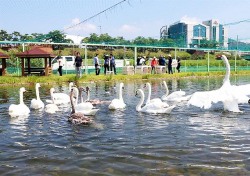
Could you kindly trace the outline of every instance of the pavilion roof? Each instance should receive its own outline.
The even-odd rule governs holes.
[[[21,52],[22,53],[17,53],[16,56],[20,58],[52,58],[56,56],[53,53],[53,51],[51,47],[50,47],[34,46],[33,48],[27,51]]]
[[[0,53],[0,58],[9,58],[9,56],[8,55],[1,52]]]

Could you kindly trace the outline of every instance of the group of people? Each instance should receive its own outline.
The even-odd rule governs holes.
[[[82,75],[82,71],[81,67],[82,69],[82,64],[83,60],[82,57],[81,57],[79,52],[76,52],[76,55],[74,63],[76,71],[76,75],[77,77],[81,77]],[[62,76],[62,68],[64,64],[63,63],[62,56],[61,58],[61,53],[59,53],[59,55],[57,57],[58,67],[59,65],[58,69],[59,75]]]
[[[107,71],[113,71],[115,75],[116,73],[116,69],[115,56],[114,58],[113,54],[109,54],[111,55],[106,55],[105,54],[103,63],[104,71],[105,76],[107,73]],[[94,62],[96,75],[99,75],[100,73],[100,69],[101,65],[98,57],[98,54],[96,54],[93,60]]]
[[[170,73],[168,74],[173,74],[173,70],[172,67],[175,66],[178,72],[180,72],[180,68],[181,64],[180,57],[177,57],[177,61],[175,62],[173,62],[173,60],[170,54],[168,56],[168,61],[166,61],[165,57],[161,56],[160,56],[158,60],[156,57],[153,57],[150,64],[151,66],[151,74],[154,73],[155,75],[156,71],[156,67],[157,65],[162,66],[167,66],[168,70],[166,72]]]
[[[174,60],[174,63],[170,54],[169,54],[167,60],[166,59],[164,56],[160,56],[158,60],[156,57],[153,57],[150,63],[151,67],[151,74],[156,73],[156,67],[157,65],[162,66],[167,66],[168,70],[167,68],[166,73],[173,74],[173,70],[172,68],[173,66],[176,67],[177,71],[180,72],[180,68],[181,64],[180,57],[177,57],[177,60]],[[108,71],[113,71],[114,74],[116,74],[116,67],[115,58],[112,53],[109,55],[104,55],[103,68],[104,66],[104,73],[106,76],[107,72]],[[75,64],[76,74],[77,77],[81,77],[82,75],[82,69],[81,71],[82,65],[82,61],[83,63],[82,57],[81,57],[79,52],[77,52],[76,55],[74,63]],[[100,73],[101,64],[97,53],[93,59],[93,62],[95,67],[95,71],[96,75],[99,75]],[[59,66],[58,71],[60,76],[62,76],[62,70],[63,64],[61,56],[59,55],[57,59],[58,61]],[[146,65],[146,56],[142,56],[144,57],[138,57],[137,61],[137,65]]]

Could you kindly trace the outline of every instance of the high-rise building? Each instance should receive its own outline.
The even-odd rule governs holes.
[[[180,46],[187,47],[200,47],[202,39],[203,40],[207,40],[212,42],[216,42],[218,45],[217,47],[223,48],[227,48],[228,46],[228,35],[227,30],[223,25],[219,23],[219,21],[215,19],[210,19],[212,20],[204,21],[201,23],[197,23],[181,21],[175,23],[171,25],[166,29],[167,33],[167,36],[161,35],[161,37],[168,38],[175,40]]]

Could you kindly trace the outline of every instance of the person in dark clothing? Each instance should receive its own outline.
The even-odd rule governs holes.
[[[168,73],[171,74],[169,73],[173,74],[172,67],[172,59],[171,55],[168,55]]]
[[[104,73],[106,76],[106,71],[109,71],[109,67],[110,59],[108,55],[105,55],[104,58]]]
[[[165,66],[166,65],[166,61],[164,57],[160,56],[159,59],[159,65],[161,66]]]
[[[178,70],[178,74],[180,72],[180,68],[181,64],[180,57],[177,57],[177,65],[176,69]]]
[[[82,65],[82,59],[79,52],[78,51],[75,59],[76,76],[79,77],[83,76],[82,75],[81,69]]]
[[[141,57],[137,57],[137,66],[141,65],[140,62]]]
[[[110,70],[115,72],[114,73],[116,76],[116,67],[115,58],[111,53],[110,56]]]

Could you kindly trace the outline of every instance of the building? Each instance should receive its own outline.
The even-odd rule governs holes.
[[[197,23],[181,21],[175,23],[169,26],[167,29],[165,27],[164,31],[167,31],[167,36],[162,34],[166,34],[166,32],[161,32],[161,38],[166,38],[173,39],[179,46],[188,47],[200,47],[201,45],[201,41],[203,40],[207,40],[211,42],[215,42],[219,45],[215,47],[226,48],[228,48],[228,33],[226,28],[215,19],[211,19],[213,20],[204,21],[201,23]]]

